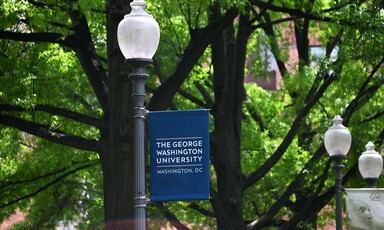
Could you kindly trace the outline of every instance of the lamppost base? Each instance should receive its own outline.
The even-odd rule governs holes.
[[[367,184],[369,189],[370,188],[377,188],[376,185],[376,184],[378,180],[378,178],[364,178],[364,180]]]

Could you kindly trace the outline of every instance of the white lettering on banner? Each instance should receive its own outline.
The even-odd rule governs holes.
[[[203,154],[203,149],[168,149],[164,150],[156,150],[157,155],[160,156],[166,156],[183,155],[187,155],[192,154],[194,155],[199,154]]]
[[[203,173],[203,168],[194,168],[202,165],[203,159],[203,137],[178,137],[176,138],[157,138],[155,148],[156,146],[156,156],[151,156],[156,158],[157,168],[164,168],[157,170],[157,174],[184,173]]]
[[[199,141],[176,141],[172,142],[172,146],[176,148],[178,147],[178,148],[182,147],[186,148],[184,147],[200,147],[202,146],[202,142],[201,140]]]
[[[202,156],[193,156],[189,157],[168,157],[156,158],[156,162],[157,164],[161,164],[178,163],[176,164],[183,163],[200,163],[202,160]]]
[[[194,141],[190,141],[191,140],[187,141],[171,141],[173,142],[167,141],[158,141],[156,142],[157,148],[169,148],[172,146],[173,148],[177,148],[194,147],[199,147],[203,146],[202,144],[202,140]],[[163,138],[159,138],[160,140],[164,140]],[[197,138],[195,137],[194,137],[192,138]]]
[[[192,169],[188,168],[180,168],[176,169],[157,169],[157,174],[172,174],[189,173],[194,173]]]

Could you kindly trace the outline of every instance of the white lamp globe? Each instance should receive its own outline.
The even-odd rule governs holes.
[[[362,153],[362,154],[359,158],[358,162],[358,166],[360,173],[364,179],[378,179],[383,169],[383,161],[382,157],[379,153],[374,150],[375,146],[372,142],[368,142],[368,144],[364,147],[366,147],[366,151]]]
[[[142,0],[134,0],[131,4],[131,10],[130,14],[125,15],[124,19],[119,23],[117,30],[117,38],[120,49],[125,58],[128,59],[140,58],[147,59],[152,59],[159,45],[160,33],[159,25],[153,17],[147,13],[145,9],[147,4]]]
[[[330,157],[345,157],[347,154],[350,148],[352,139],[351,134],[348,129],[344,126],[342,124],[343,119],[338,115],[337,114],[333,120],[333,124],[326,132],[324,138],[324,144],[327,151]]]

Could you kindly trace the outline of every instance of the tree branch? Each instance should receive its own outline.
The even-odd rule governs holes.
[[[107,110],[108,104],[108,80],[105,69],[102,65],[98,54],[97,53],[93,42],[91,33],[85,15],[78,11],[73,9],[72,8],[69,12],[71,19],[73,23],[74,35],[77,38],[76,43],[76,47],[75,51],[78,57],[80,63],[87,76],[87,77],[102,108],[104,112]]]
[[[35,196],[46,189],[55,184],[59,182],[63,179],[71,175],[76,173],[81,170],[91,167],[97,164],[99,164],[99,162],[95,162],[90,164],[84,165],[82,166],[69,171],[66,173],[58,177],[42,187],[31,193],[17,198],[12,201],[5,204],[1,204],[0,207],[0,209],[11,205],[17,203],[21,201]]]
[[[179,89],[178,92],[180,95],[194,103],[199,106],[203,108],[209,108],[209,106],[202,101],[192,95],[181,89]]]
[[[71,35],[66,36],[66,35],[58,33],[43,32],[27,33],[13,32],[1,30],[0,33],[0,39],[6,39],[15,41],[32,42],[39,42],[56,43],[70,48],[74,50],[75,48],[75,38]]]
[[[89,125],[94,126],[100,129],[102,124],[100,119],[88,116],[68,110],[49,105],[40,104],[30,109],[27,109],[20,106],[1,103],[0,104],[0,111],[22,112],[33,111],[42,111],[47,112],[51,114],[58,115],[67,118]]]
[[[368,87],[369,84],[372,80],[376,73],[381,67],[384,63],[384,55],[381,60],[373,67],[369,75],[363,84],[360,88],[359,91],[356,96],[347,107],[344,113],[348,116],[345,118],[343,118],[347,123],[349,119],[354,111],[358,109],[362,106],[381,88],[384,83],[384,79],[379,79],[376,84],[372,85],[373,86]]]
[[[245,105],[248,111],[253,119],[259,126],[262,132],[268,131],[268,137],[270,138],[274,138],[274,134],[271,131],[265,124],[265,123],[260,115],[256,109],[253,102],[251,101],[246,101]]]
[[[83,150],[98,152],[99,150],[99,142],[95,140],[91,140],[85,139],[81,137],[69,135],[59,130],[53,130],[48,126],[29,121],[22,119],[0,114],[0,124],[12,127],[24,132],[28,133],[55,143]]]
[[[367,123],[376,119],[378,119],[383,116],[384,116],[384,110],[380,111],[379,111],[375,114],[369,117],[364,119],[365,120],[360,121],[360,125],[361,124]]]
[[[179,230],[189,230],[189,228],[180,222],[180,220],[171,212],[166,208],[162,202],[159,202],[155,204],[164,214],[168,221]]]
[[[198,90],[204,99],[205,100],[205,104],[206,104],[208,108],[213,108],[211,107],[215,104],[214,103],[209,93],[205,88],[203,85],[198,82],[193,83]]]
[[[214,23],[210,24],[206,27],[204,29],[196,30],[191,34],[191,40],[182,57],[176,69],[167,80],[156,89],[149,103],[148,108],[151,110],[163,110],[167,108],[170,104],[179,87],[184,81],[190,72],[197,61],[201,56],[205,50],[215,37],[224,30],[229,23],[231,23],[238,13],[237,9],[230,9],[224,16],[218,17]]]
[[[63,168],[53,171],[52,171],[40,176],[28,179],[17,181],[12,182],[14,181],[7,180],[7,182],[2,184],[0,184],[0,189],[5,189],[6,187],[18,185],[20,184],[33,183],[39,180],[46,178],[51,177],[55,175],[59,174],[68,170],[68,167],[63,167]],[[92,160],[94,161],[89,161],[87,165],[93,165],[101,162],[98,160]],[[84,162],[73,162],[75,163],[70,166],[73,166],[79,164],[84,164]]]
[[[263,28],[266,34],[271,37],[272,40],[270,46],[271,44],[271,51],[275,59],[280,72],[282,77],[285,78],[283,77],[287,76],[288,71],[282,58],[283,55],[281,55],[280,50],[277,39],[276,38],[275,31],[273,27],[273,23],[271,21],[270,15],[267,13],[265,13],[264,16],[266,23],[260,25],[261,28]]]
[[[330,84],[336,79],[336,75],[332,74],[324,80],[322,85],[317,92],[305,105],[302,110],[300,110],[296,118],[293,122],[291,128],[280,145],[270,158],[267,159],[262,166],[247,176],[243,188],[244,190],[258,181],[274,166],[283,155],[296,135],[299,128],[301,122],[315,104],[321,97]]]
[[[215,216],[213,212],[204,208],[203,208],[195,203],[191,203],[187,206],[190,208],[200,213],[205,216],[214,218]]]
[[[327,177],[329,169],[331,165],[331,160],[329,159],[326,164],[326,165],[323,170],[323,175],[320,179],[320,182],[318,187],[305,202],[304,205],[299,206],[300,208],[299,212],[292,218],[282,226],[281,230],[288,230],[294,228],[297,224],[299,222],[305,218],[305,216],[309,216],[317,211],[313,210],[312,203],[316,203],[316,199],[317,199],[320,192],[322,191],[323,185]]]
[[[278,6],[273,4],[257,0],[250,0],[251,4],[259,7],[263,9],[267,9],[276,12],[286,13],[287,14],[299,17],[300,18],[304,18],[312,20],[325,21],[332,21],[332,18],[327,17],[323,17],[321,16],[323,13],[335,11],[345,7],[351,3],[352,1],[342,4],[338,5],[334,7],[314,12],[304,12],[300,10],[291,8]]]

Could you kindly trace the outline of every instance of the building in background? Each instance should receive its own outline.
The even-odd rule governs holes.
[[[253,63],[257,59],[261,59],[259,64],[263,70],[261,76],[256,76],[252,73],[246,74],[245,79],[245,83],[250,83],[254,82],[261,87],[267,90],[276,90],[280,89],[282,83],[282,76],[278,67],[276,60],[273,55],[270,48],[261,42],[259,42],[258,54],[248,58],[247,63],[247,68],[250,69],[255,68]],[[298,50],[296,44],[296,38],[292,26],[288,26],[284,33],[285,34],[284,41],[279,41],[279,46],[283,49],[287,50],[287,61],[285,62],[287,70],[291,73],[294,73],[294,68],[298,63],[299,59]],[[312,62],[314,66],[319,59],[319,58],[324,57],[326,52],[325,46],[319,41],[318,37],[314,36],[309,36],[309,51]],[[337,48],[332,52],[331,57],[336,57],[337,52]],[[260,37],[267,36],[262,34],[261,34]]]

